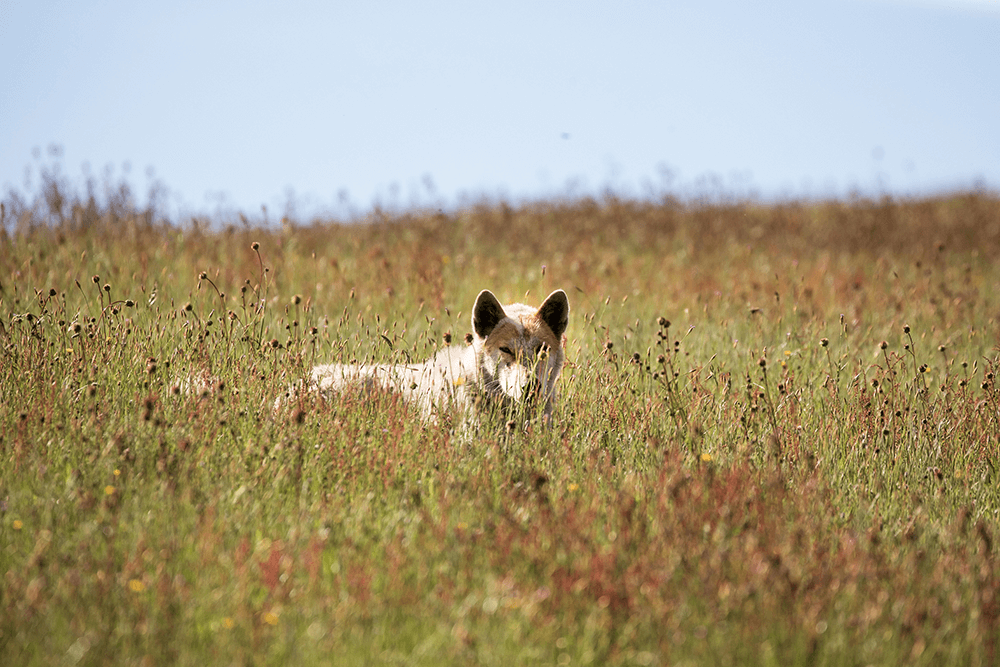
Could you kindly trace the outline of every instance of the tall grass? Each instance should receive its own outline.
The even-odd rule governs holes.
[[[348,224],[288,221],[279,229],[167,224],[150,211],[51,193],[32,202],[6,201],[0,243],[0,661],[4,664],[363,664],[996,664],[1000,633],[997,464],[1000,199],[983,193],[929,199],[716,206],[607,199],[485,205],[449,215],[418,212]],[[420,361],[444,345],[462,345],[475,295],[487,287],[505,301],[536,303],[558,287],[568,290],[572,309],[559,408],[552,429],[465,429],[458,414],[428,424],[397,396],[303,396],[273,408],[274,399],[321,361]]]

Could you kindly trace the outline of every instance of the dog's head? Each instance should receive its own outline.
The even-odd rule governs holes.
[[[568,322],[569,305],[566,293],[562,290],[553,291],[537,309],[523,304],[502,305],[490,291],[484,290],[478,296],[473,308],[472,321],[477,351],[477,361],[487,395],[503,398],[503,404],[540,401],[544,404],[543,417],[547,421],[551,418],[556,383],[565,359],[562,341]]]

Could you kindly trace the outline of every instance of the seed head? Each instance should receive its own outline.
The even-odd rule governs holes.
[[[293,296],[292,301],[293,305],[298,305],[301,303],[302,299],[301,295],[297,294]]]
[[[56,296],[57,294],[57,292],[55,288],[50,288],[49,292],[49,296],[52,297]]]
[[[443,335],[443,339],[446,345],[450,344],[452,340],[452,335],[450,331],[448,331]]]
[[[820,343],[823,348],[828,347],[829,343],[828,339],[824,337],[824,338],[821,339]]]
[[[95,284],[99,284],[100,282],[100,276],[98,275],[94,275],[92,278],[93,283]]]
[[[251,249],[254,251],[258,251],[260,246],[259,242],[254,241],[251,245]]]
[[[641,363],[641,356],[639,352],[635,352],[632,356],[632,361],[637,364]]]
[[[886,350],[888,345],[886,340],[882,340],[879,346],[880,350]]]
[[[903,330],[904,334],[909,334],[910,332],[910,327],[907,323],[907,325],[904,325]]]
[[[661,316],[661,317],[658,318],[657,322],[659,326],[665,328],[669,328],[670,326],[670,321],[665,318]]]
[[[464,341],[465,339],[466,344],[470,345],[472,344],[474,339],[472,333],[470,332],[465,334]]]
[[[207,272],[203,271],[199,273],[199,280],[204,280],[208,278]]]
[[[613,342],[609,340],[610,341],[606,341],[604,348],[609,351],[612,350],[613,346]]]
[[[108,293],[110,293],[111,289],[111,285],[106,283],[103,287],[104,291]]]

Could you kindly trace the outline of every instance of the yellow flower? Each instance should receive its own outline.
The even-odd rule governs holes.
[[[145,590],[145,585],[141,580],[137,579],[132,579],[128,581],[128,586],[131,591],[135,593],[140,593]]]
[[[116,477],[120,476],[121,472],[119,469],[115,469],[113,472],[114,476],[116,476]]]
[[[579,487],[579,485],[575,483],[570,483],[567,488],[571,492],[576,491]]]
[[[235,627],[235,621],[230,617],[224,617],[222,620],[222,624],[225,629],[231,629]]]
[[[104,493],[108,496],[112,495],[116,492],[116,488],[115,487],[111,485],[107,485],[104,489]]]
[[[24,527],[22,521],[18,520],[14,520],[12,524],[13,529],[16,530],[20,530]]]
[[[455,379],[453,383],[455,387],[458,387],[464,385],[466,379],[462,376],[460,376]]]
[[[710,462],[714,459],[713,458],[711,454],[706,452],[701,454],[701,461],[706,462]]]
[[[264,614],[263,619],[266,624],[273,626],[277,625],[278,621],[278,616],[272,612],[268,612]]]

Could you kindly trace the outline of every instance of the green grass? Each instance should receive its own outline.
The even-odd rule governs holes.
[[[171,226],[120,204],[97,207],[67,194],[6,205],[0,252],[0,664],[812,664],[996,664],[1000,629],[998,442],[1000,401],[994,375],[1000,362],[1000,199],[979,193],[934,199],[702,206],[609,199],[475,207],[452,215],[415,212],[348,225],[322,220],[273,228]],[[446,342],[462,345],[475,295],[485,287],[506,301],[540,302],[553,288],[567,289],[572,309],[558,411],[552,429],[465,429],[458,414],[428,424],[396,396],[304,397],[273,408],[274,399],[318,362],[423,360]]]

